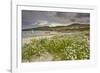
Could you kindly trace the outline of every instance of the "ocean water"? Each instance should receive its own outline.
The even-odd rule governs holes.
[[[73,33],[62,32],[50,31],[22,31],[22,38],[35,37],[35,36],[38,37],[36,36],[42,37],[40,36],[45,36],[58,35],[67,35],[65,34],[69,35]]]
[[[22,38],[24,38],[36,36],[47,36],[57,34],[60,32],[48,31],[22,31]]]

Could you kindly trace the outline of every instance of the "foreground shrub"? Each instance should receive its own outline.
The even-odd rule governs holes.
[[[40,57],[44,57],[44,56],[50,54],[48,55],[52,56],[52,58],[48,60],[52,61],[56,61],[67,60],[80,60],[89,59],[90,55],[89,43],[88,36],[87,36],[84,34],[73,34],[71,35],[65,35],[61,36],[57,35],[50,38],[37,39],[33,38],[30,42],[31,43],[24,44],[22,47],[22,59],[23,63],[25,61],[32,62],[30,61],[35,61],[37,58],[37,61],[44,61],[47,59],[45,58],[43,59],[45,60],[41,60]]]

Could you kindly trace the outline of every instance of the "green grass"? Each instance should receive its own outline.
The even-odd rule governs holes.
[[[82,60],[89,59],[90,57],[89,41],[88,39],[89,37],[86,32],[82,33],[69,35],[65,35],[61,36],[60,35],[56,35],[50,38],[37,39],[33,38],[29,43],[23,45],[22,48],[22,62],[27,62],[25,61],[30,62],[32,62],[36,59],[38,59],[42,56],[43,58],[45,53],[46,56],[48,52],[50,56],[51,54],[52,58],[51,61],[56,61],[71,60]],[[43,61],[45,61],[46,58],[45,57]],[[34,60],[32,60],[33,58]],[[40,61],[42,61],[41,59]]]

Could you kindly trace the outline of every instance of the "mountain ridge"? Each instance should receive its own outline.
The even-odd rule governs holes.
[[[26,29],[22,29],[23,31],[34,30],[38,30],[45,31],[43,30],[48,31],[54,31],[63,30],[67,30],[80,29],[89,29],[89,27],[90,29],[89,24],[84,24],[75,23],[65,26],[58,26],[52,27],[46,26],[42,26],[34,28]]]

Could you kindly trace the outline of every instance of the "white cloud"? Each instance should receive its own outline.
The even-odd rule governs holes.
[[[61,24],[57,23],[53,23],[49,25],[49,27],[53,27],[60,26],[66,26],[70,24]]]

